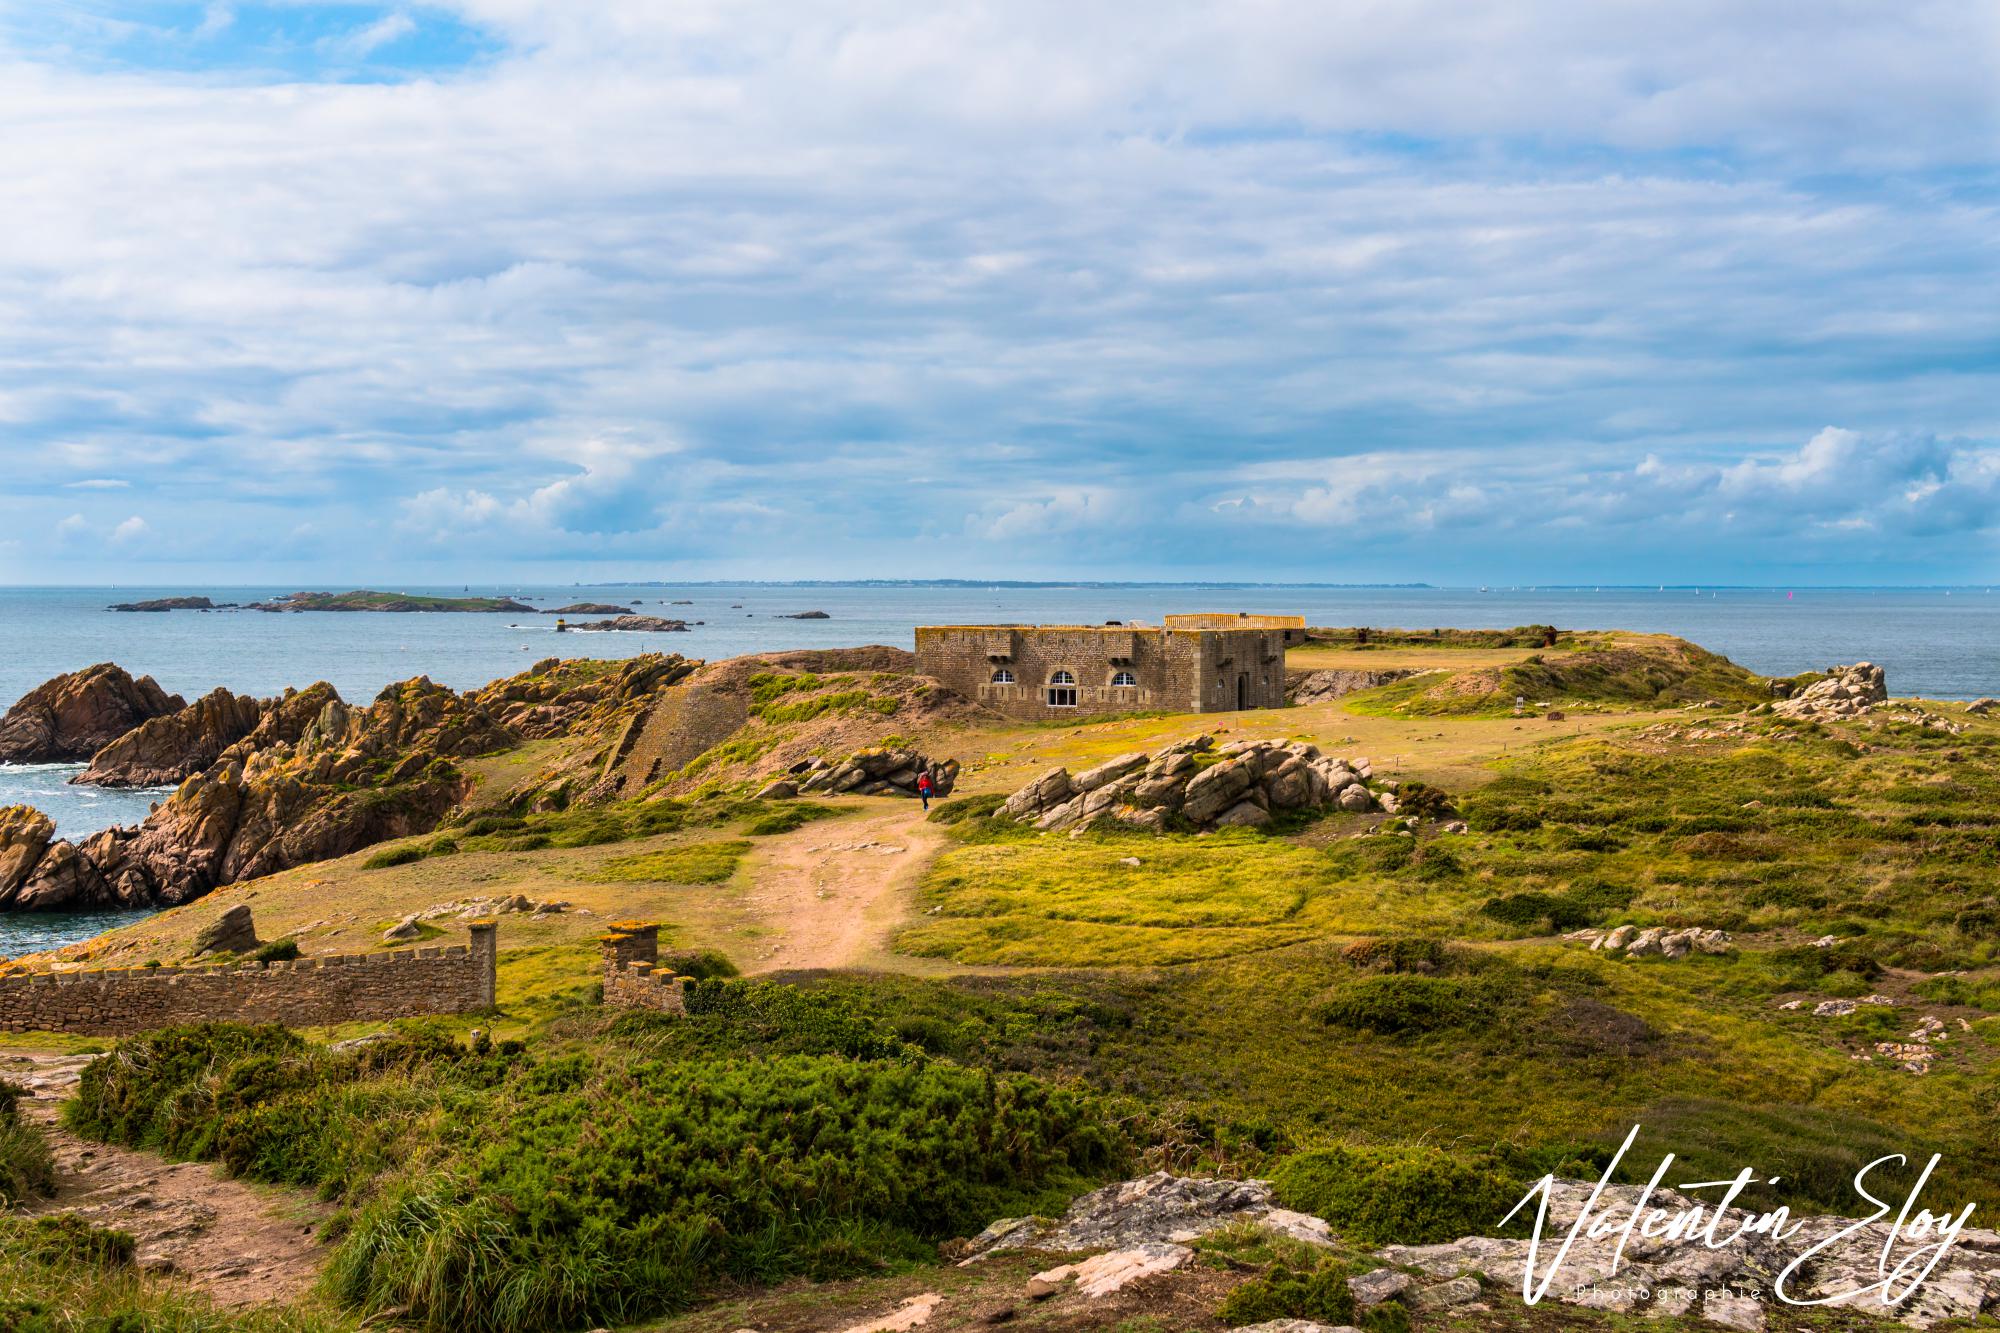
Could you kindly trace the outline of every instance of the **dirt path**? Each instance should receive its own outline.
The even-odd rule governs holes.
[[[753,886],[743,899],[768,930],[746,972],[863,966],[896,967],[910,961],[896,959],[888,949],[895,930],[910,914],[920,874],[946,842],[942,830],[926,822],[920,806],[905,799],[858,817],[808,825],[768,846],[749,870]]]
[[[22,1103],[23,1113],[46,1130],[57,1161],[57,1195],[21,1209],[28,1215],[71,1211],[89,1222],[127,1232],[136,1239],[138,1263],[149,1272],[178,1274],[225,1305],[241,1306],[298,1299],[316,1280],[327,1249],[317,1238],[318,1227],[331,1210],[301,1195],[227,1179],[211,1164],[166,1162],[154,1155],[78,1139],[57,1124],[57,1105],[73,1091],[80,1071],[93,1057],[0,1052],[0,1073],[32,1089],[34,1097]]]

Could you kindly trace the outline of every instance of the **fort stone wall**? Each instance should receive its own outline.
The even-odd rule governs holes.
[[[658,924],[639,922],[614,923],[601,939],[603,1003],[607,1008],[634,1008],[684,1015],[686,1011],[686,979],[658,967]]]
[[[1137,711],[1210,712],[1285,706],[1284,653],[1288,644],[1303,635],[1302,617],[1243,617],[1217,615],[1186,618],[1214,622],[1185,628],[1137,626],[942,626],[915,630],[919,671],[1007,716],[1034,720]],[[1288,622],[1261,626],[1258,619]]]
[[[14,974],[0,977],[0,1030],[123,1035],[187,1023],[217,1021],[313,1026],[483,1010],[494,1004],[497,943],[495,923],[474,922],[468,944],[257,963]]]

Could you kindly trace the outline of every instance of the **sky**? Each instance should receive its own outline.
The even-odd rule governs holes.
[[[468,0],[438,5],[0,0],[0,583],[416,583],[498,579],[951,577],[1482,583],[1938,584],[1992,581],[2000,561],[2000,7],[1986,1],[1231,0]]]

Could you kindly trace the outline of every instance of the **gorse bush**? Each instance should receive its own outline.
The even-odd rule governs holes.
[[[1306,1151],[1283,1160],[1270,1176],[1276,1197],[1286,1207],[1320,1216],[1349,1241],[1368,1245],[1438,1243],[1464,1236],[1497,1234],[1501,1220],[1525,1192],[1524,1183],[1489,1159],[1459,1157],[1431,1146],[1342,1147]]]
[[[53,1194],[55,1185],[54,1159],[45,1137],[38,1127],[26,1121],[20,1114],[18,1099],[30,1095],[29,1090],[9,1080],[0,1079],[0,1208],[17,1205],[34,1196]]]
[[[638,1041],[530,1056],[516,1048],[456,1048],[420,1026],[394,1041],[343,1056],[310,1047],[284,1030],[211,1025],[137,1037],[88,1069],[70,1120],[82,1131],[187,1157],[215,1158],[240,1175],[342,1192],[360,1204],[328,1270],[331,1288],[345,1303],[371,1314],[397,1308],[430,1329],[545,1330],[626,1321],[681,1308],[724,1280],[836,1274],[921,1254],[926,1245],[1002,1214],[1055,1209],[1073,1192],[1127,1165],[1128,1149],[1087,1096],[1022,1076],[999,1076],[928,1060],[837,1006],[773,986],[709,981],[691,986],[693,1014],[647,1058]],[[746,1059],[701,1054],[703,1041],[737,1045],[747,1030],[886,1058],[817,1053]],[[651,1031],[638,1015],[613,1027],[635,1038]]]
[[[1502,998],[1500,987],[1486,978],[1389,973],[1359,977],[1334,989],[1314,1007],[1317,1017],[1327,1025],[1380,1034],[1419,1034],[1450,1028],[1483,1026],[1493,1021],[1495,1004]]]

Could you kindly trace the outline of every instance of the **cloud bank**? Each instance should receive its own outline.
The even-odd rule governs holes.
[[[36,580],[241,574],[242,562],[309,575],[874,574],[1576,581],[1981,581],[1993,575],[2000,370],[2000,19],[1983,4],[1672,6],[1102,3],[590,4],[479,0],[450,5],[31,6],[0,1],[0,437],[1,577]]]

